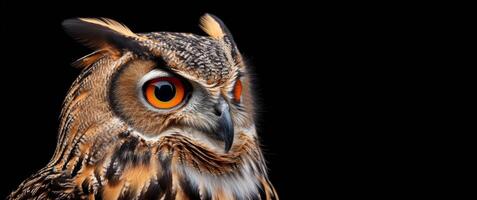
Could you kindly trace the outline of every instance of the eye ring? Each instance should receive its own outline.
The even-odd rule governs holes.
[[[185,87],[183,82],[179,78],[173,77],[158,77],[160,78],[155,78],[145,82],[143,86],[143,94],[144,98],[148,104],[157,109],[170,109],[175,107],[179,105],[184,101],[185,93]]]

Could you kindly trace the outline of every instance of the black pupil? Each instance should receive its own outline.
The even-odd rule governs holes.
[[[161,101],[165,102],[169,101],[173,99],[175,95],[175,86],[170,83],[166,81],[160,81],[156,83],[155,84],[155,88],[154,92],[157,99]]]

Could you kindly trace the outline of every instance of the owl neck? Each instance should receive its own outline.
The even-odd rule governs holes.
[[[155,142],[147,141],[130,134],[124,138],[102,165],[103,174],[99,174],[103,183],[103,195],[112,195],[114,190],[122,190],[127,186],[127,191],[137,195],[148,194],[148,199],[175,197],[177,199],[265,199],[274,196],[274,190],[268,180],[264,160],[256,140],[244,134],[240,134],[237,141],[241,144],[235,145],[228,154],[217,153],[189,138],[178,134],[168,135]]]
[[[267,177],[266,168],[262,154],[255,139],[244,134],[238,135],[240,144],[235,145],[227,154],[216,153],[188,138],[180,135],[170,135],[153,142],[145,140],[127,131],[125,131],[106,139],[111,141],[105,145],[89,145],[90,149],[81,149],[79,154],[73,156],[63,165],[54,165],[43,169],[42,177],[53,177],[47,182],[57,184],[56,188],[47,188],[43,190],[49,194],[60,194],[72,197],[88,197],[93,196],[99,199],[115,199],[122,198],[131,199],[135,198],[144,199],[174,198],[179,199],[273,199],[276,195],[274,190]],[[42,178],[36,177],[26,181],[26,186],[45,185],[34,182]],[[23,189],[34,191],[35,187]],[[97,157],[98,153],[104,156]]]

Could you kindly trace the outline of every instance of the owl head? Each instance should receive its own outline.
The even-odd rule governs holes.
[[[160,32],[144,33],[134,33],[124,25],[109,19],[98,19],[84,18],[65,20],[63,26],[70,35],[96,51],[76,61],[74,65],[83,68],[83,72],[70,91],[70,99],[77,99],[83,89],[91,99],[90,103],[82,105],[81,111],[91,118],[114,118],[125,123],[128,129],[146,139],[152,139],[173,134],[179,134],[219,152],[228,152],[235,142],[240,142],[237,132],[255,138],[253,101],[250,89],[250,79],[244,62],[230,33],[220,19],[207,13],[200,19],[200,26],[208,35],[204,36],[187,33]],[[66,104],[73,103],[67,99]],[[67,105],[66,110],[71,109]]]
[[[208,36],[203,36],[186,33],[156,32],[148,33],[134,33],[122,24],[109,19],[99,19],[83,18],[66,20],[63,24],[69,34],[96,51],[74,62],[75,66],[82,68],[82,72],[72,85],[65,99],[62,112],[59,136],[56,151],[48,165],[23,183],[10,195],[11,199],[37,198],[70,199],[90,198],[103,199],[173,199],[212,199],[275,199],[277,195],[267,176],[266,165],[256,136],[253,100],[250,87],[250,75],[229,31],[219,19],[211,15],[201,17],[200,25]]]

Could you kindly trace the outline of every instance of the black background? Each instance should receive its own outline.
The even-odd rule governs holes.
[[[390,154],[383,152],[384,146],[392,144],[392,138],[374,133],[394,131],[399,128],[391,126],[385,131],[380,127],[392,120],[384,116],[388,105],[382,102],[391,97],[386,94],[382,79],[390,78],[392,72],[376,66],[397,64],[398,60],[382,61],[394,53],[384,46],[399,43],[399,30],[391,27],[395,19],[386,13],[393,9],[386,5],[377,11],[362,4],[306,4],[298,2],[275,2],[262,5],[258,2],[230,1],[201,3],[173,2],[151,1],[102,2],[70,1],[57,2],[39,1],[34,2],[2,1],[2,33],[7,34],[2,38],[3,59],[9,61],[2,64],[1,72],[2,110],[2,184],[1,196],[5,196],[22,181],[48,162],[55,149],[61,104],[70,85],[80,72],[69,64],[92,51],[67,36],[62,29],[61,22],[65,19],[75,17],[108,17],[124,23],[135,32],[171,31],[204,34],[198,27],[199,17],[206,12],[214,14],[223,20],[231,31],[237,44],[255,72],[259,111],[258,128],[270,172],[270,177],[282,199],[293,199],[309,197],[375,196],[376,190],[385,191],[392,188],[388,180],[401,172],[384,170],[390,165],[398,164],[386,161]]]

